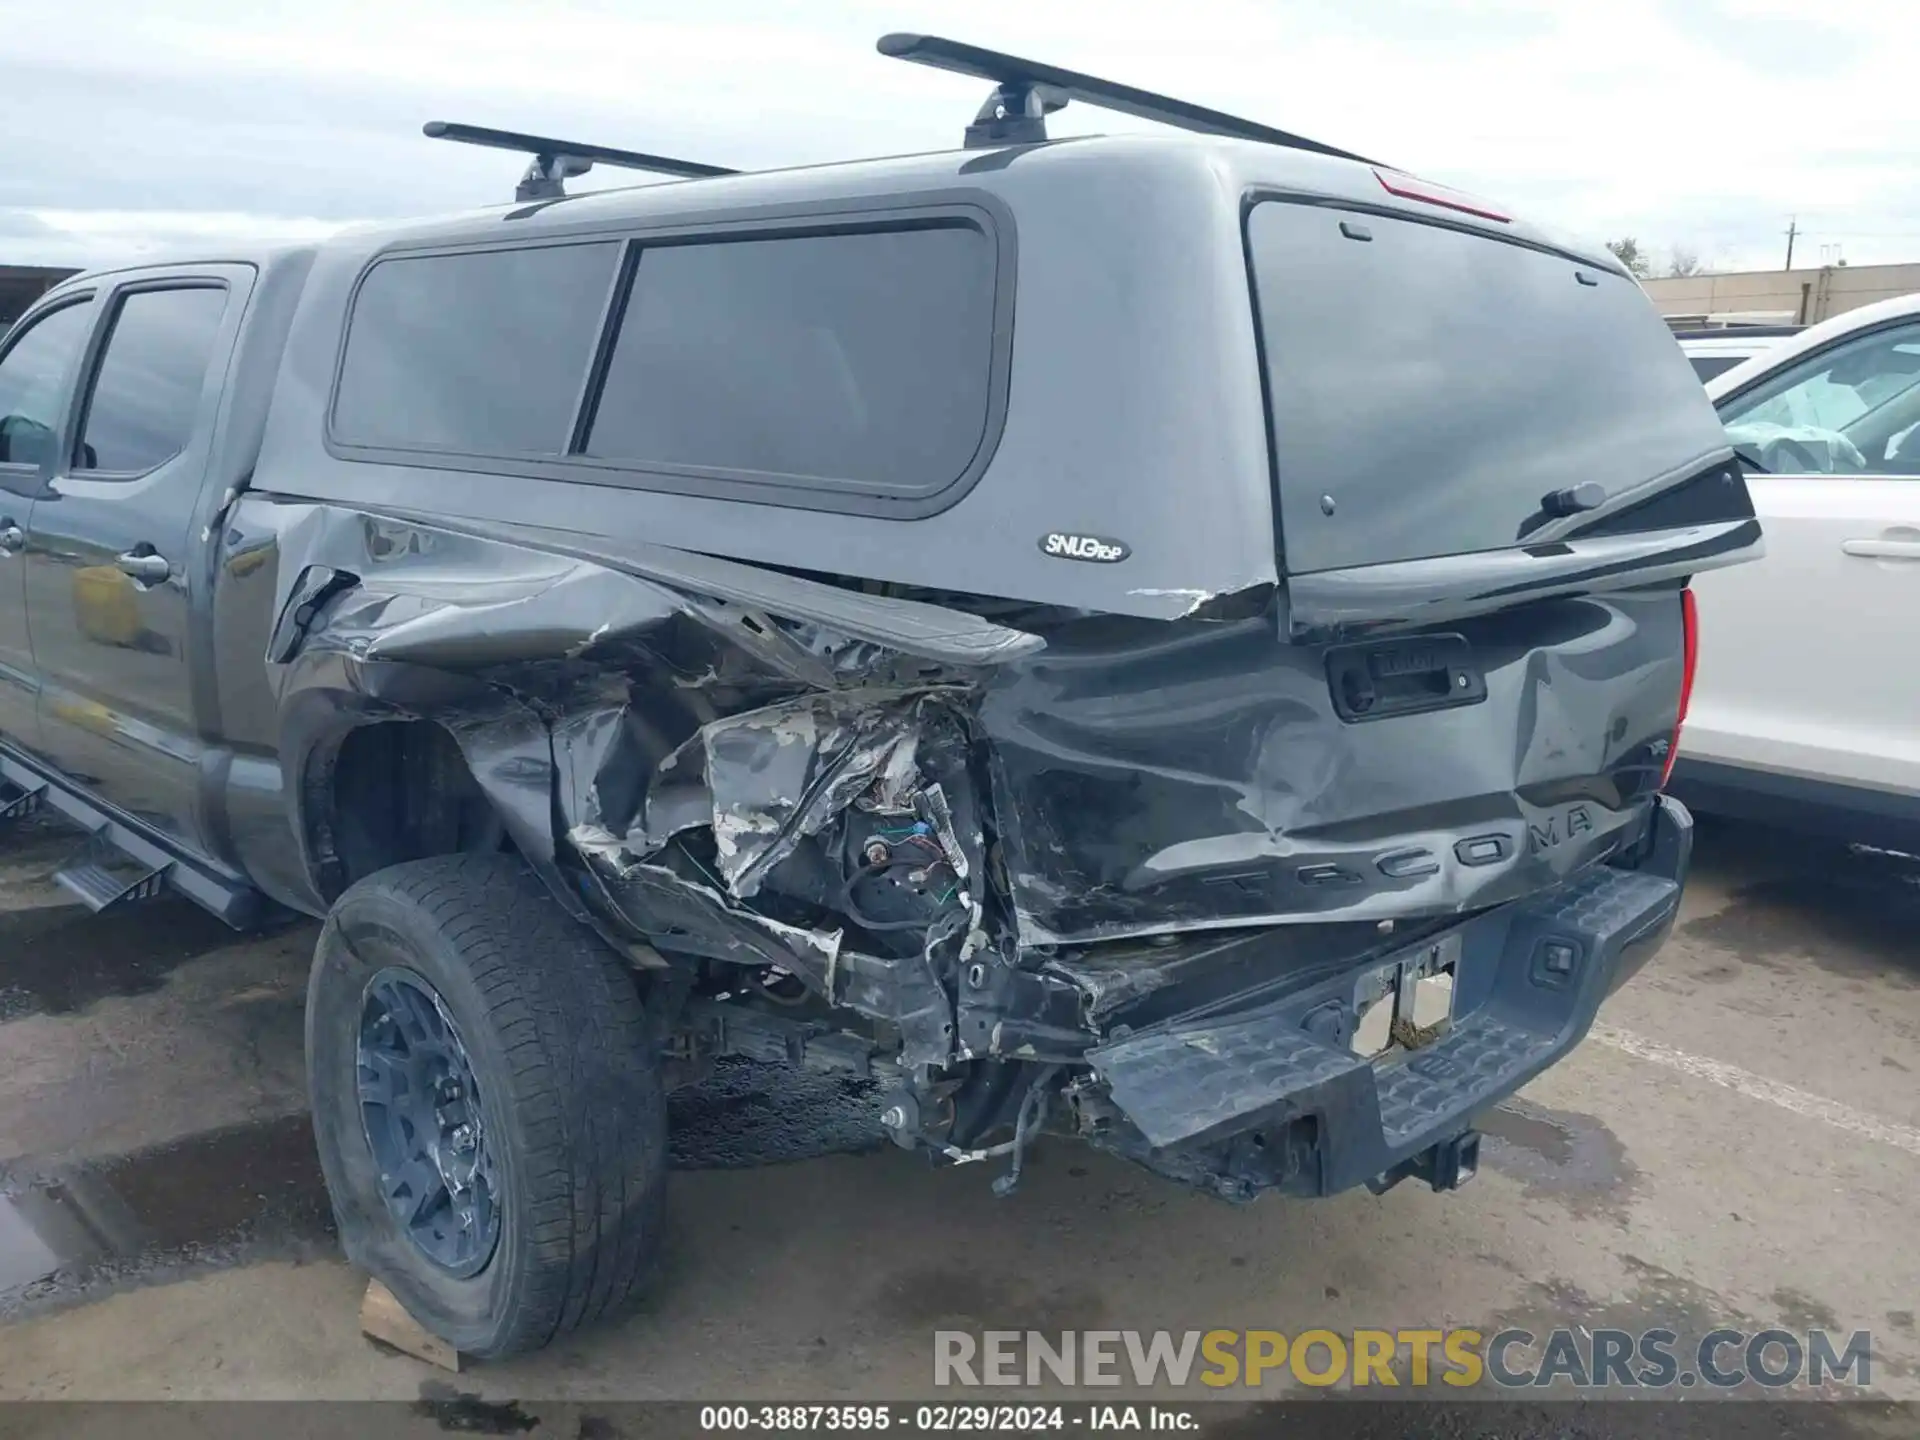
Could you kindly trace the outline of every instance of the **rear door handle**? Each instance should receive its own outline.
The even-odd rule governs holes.
[[[1920,560],[1920,540],[1864,539],[1852,539],[1842,542],[1842,552],[1850,556],[1868,558],[1880,558]]]
[[[117,568],[123,573],[137,580],[149,583],[161,583],[170,576],[170,565],[165,557],[151,553],[126,552],[116,558]]]

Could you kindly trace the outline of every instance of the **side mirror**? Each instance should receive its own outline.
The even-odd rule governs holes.
[[[51,446],[53,432],[47,427],[28,417],[12,414],[0,418],[0,462],[37,465],[44,463]]]

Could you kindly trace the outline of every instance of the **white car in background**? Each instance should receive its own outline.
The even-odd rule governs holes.
[[[1787,338],[1801,333],[1802,326],[1734,326],[1699,329],[1675,330],[1675,337],[1699,378],[1703,383],[1754,357],[1775,349]]]
[[[1893,848],[1920,851],[1920,293],[1852,311],[1802,332],[1709,380],[1706,387],[1737,450],[1762,469],[1746,481],[1765,531],[1766,557],[1758,563],[1703,575],[1694,582],[1701,637],[1697,675],[1672,789],[1700,811],[1775,822]]]

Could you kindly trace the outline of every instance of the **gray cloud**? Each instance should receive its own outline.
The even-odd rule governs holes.
[[[18,238],[39,239],[55,236],[61,233],[37,214],[24,210],[0,208],[0,238],[14,239]]]
[[[1771,14],[1724,0],[1668,0],[1667,12],[1680,31],[1742,63],[1760,80],[1841,73],[1856,59],[1869,37],[1844,29],[1810,7],[1803,6],[1793,15]]]
[[[538,7],[497,0],[333,1],[325,7],[257,6],[226,0],[162,7],[140,0],[1,0],[0,212],[1,259],[116,256],[232,223],[289,235],[303,225],[440,212],[506,199],[520,162],[421,139],[425,119],[460,119],[643,148],[749,168],[950,146],[981,96],[981,83],[889,63],[872,54],[873,37],[902,19],[889,4],[860,0],[809,11],[773,0],[716,0],[696,10],[659,0],[552,0]],[[1550,225],[1690,247],[1713,259],[1765,261],[1792,212],[1847,241],[1850,259],[1904,258],[1920,248],[1910,157],[1920,150],[1920,116],[1900,98],[1912,83],[1891,57],[1920,48],[1920,8],[1887,2],[1876,17],[1836,2],[1817,21],[1727,0],[1618,0],[1604,12],[1551,0],[1191,0],[1179,7],[1063,0],[1040,9],[1012,0],[979,0],[940,23],[984,44],[1055,59],[1305,131],[1495,197]],[[1141,126],[1072,106],[1056,134]],[[623,182],[616,172],[592,175],[587,188]]]

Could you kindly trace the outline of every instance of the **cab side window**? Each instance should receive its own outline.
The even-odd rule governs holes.
[[[148,471],[181,453],[191,439],[205,382],[227,300],[225,288],[201,287],[132,291],[120,299],[94,378],[80,433],[74,470],[130,474]]]
[[[0,464],[41,466],[50,458],[66,398],[68,381],[91,328],[92,305],[82,302],[64,306],[36,318],[0,359]]]
[[[1755,456],[1766,469],[1775,473],[1920,477],[1920,321],[1870,332],[1811,356],[1721,407],[1721,417],[1731,443]]]

